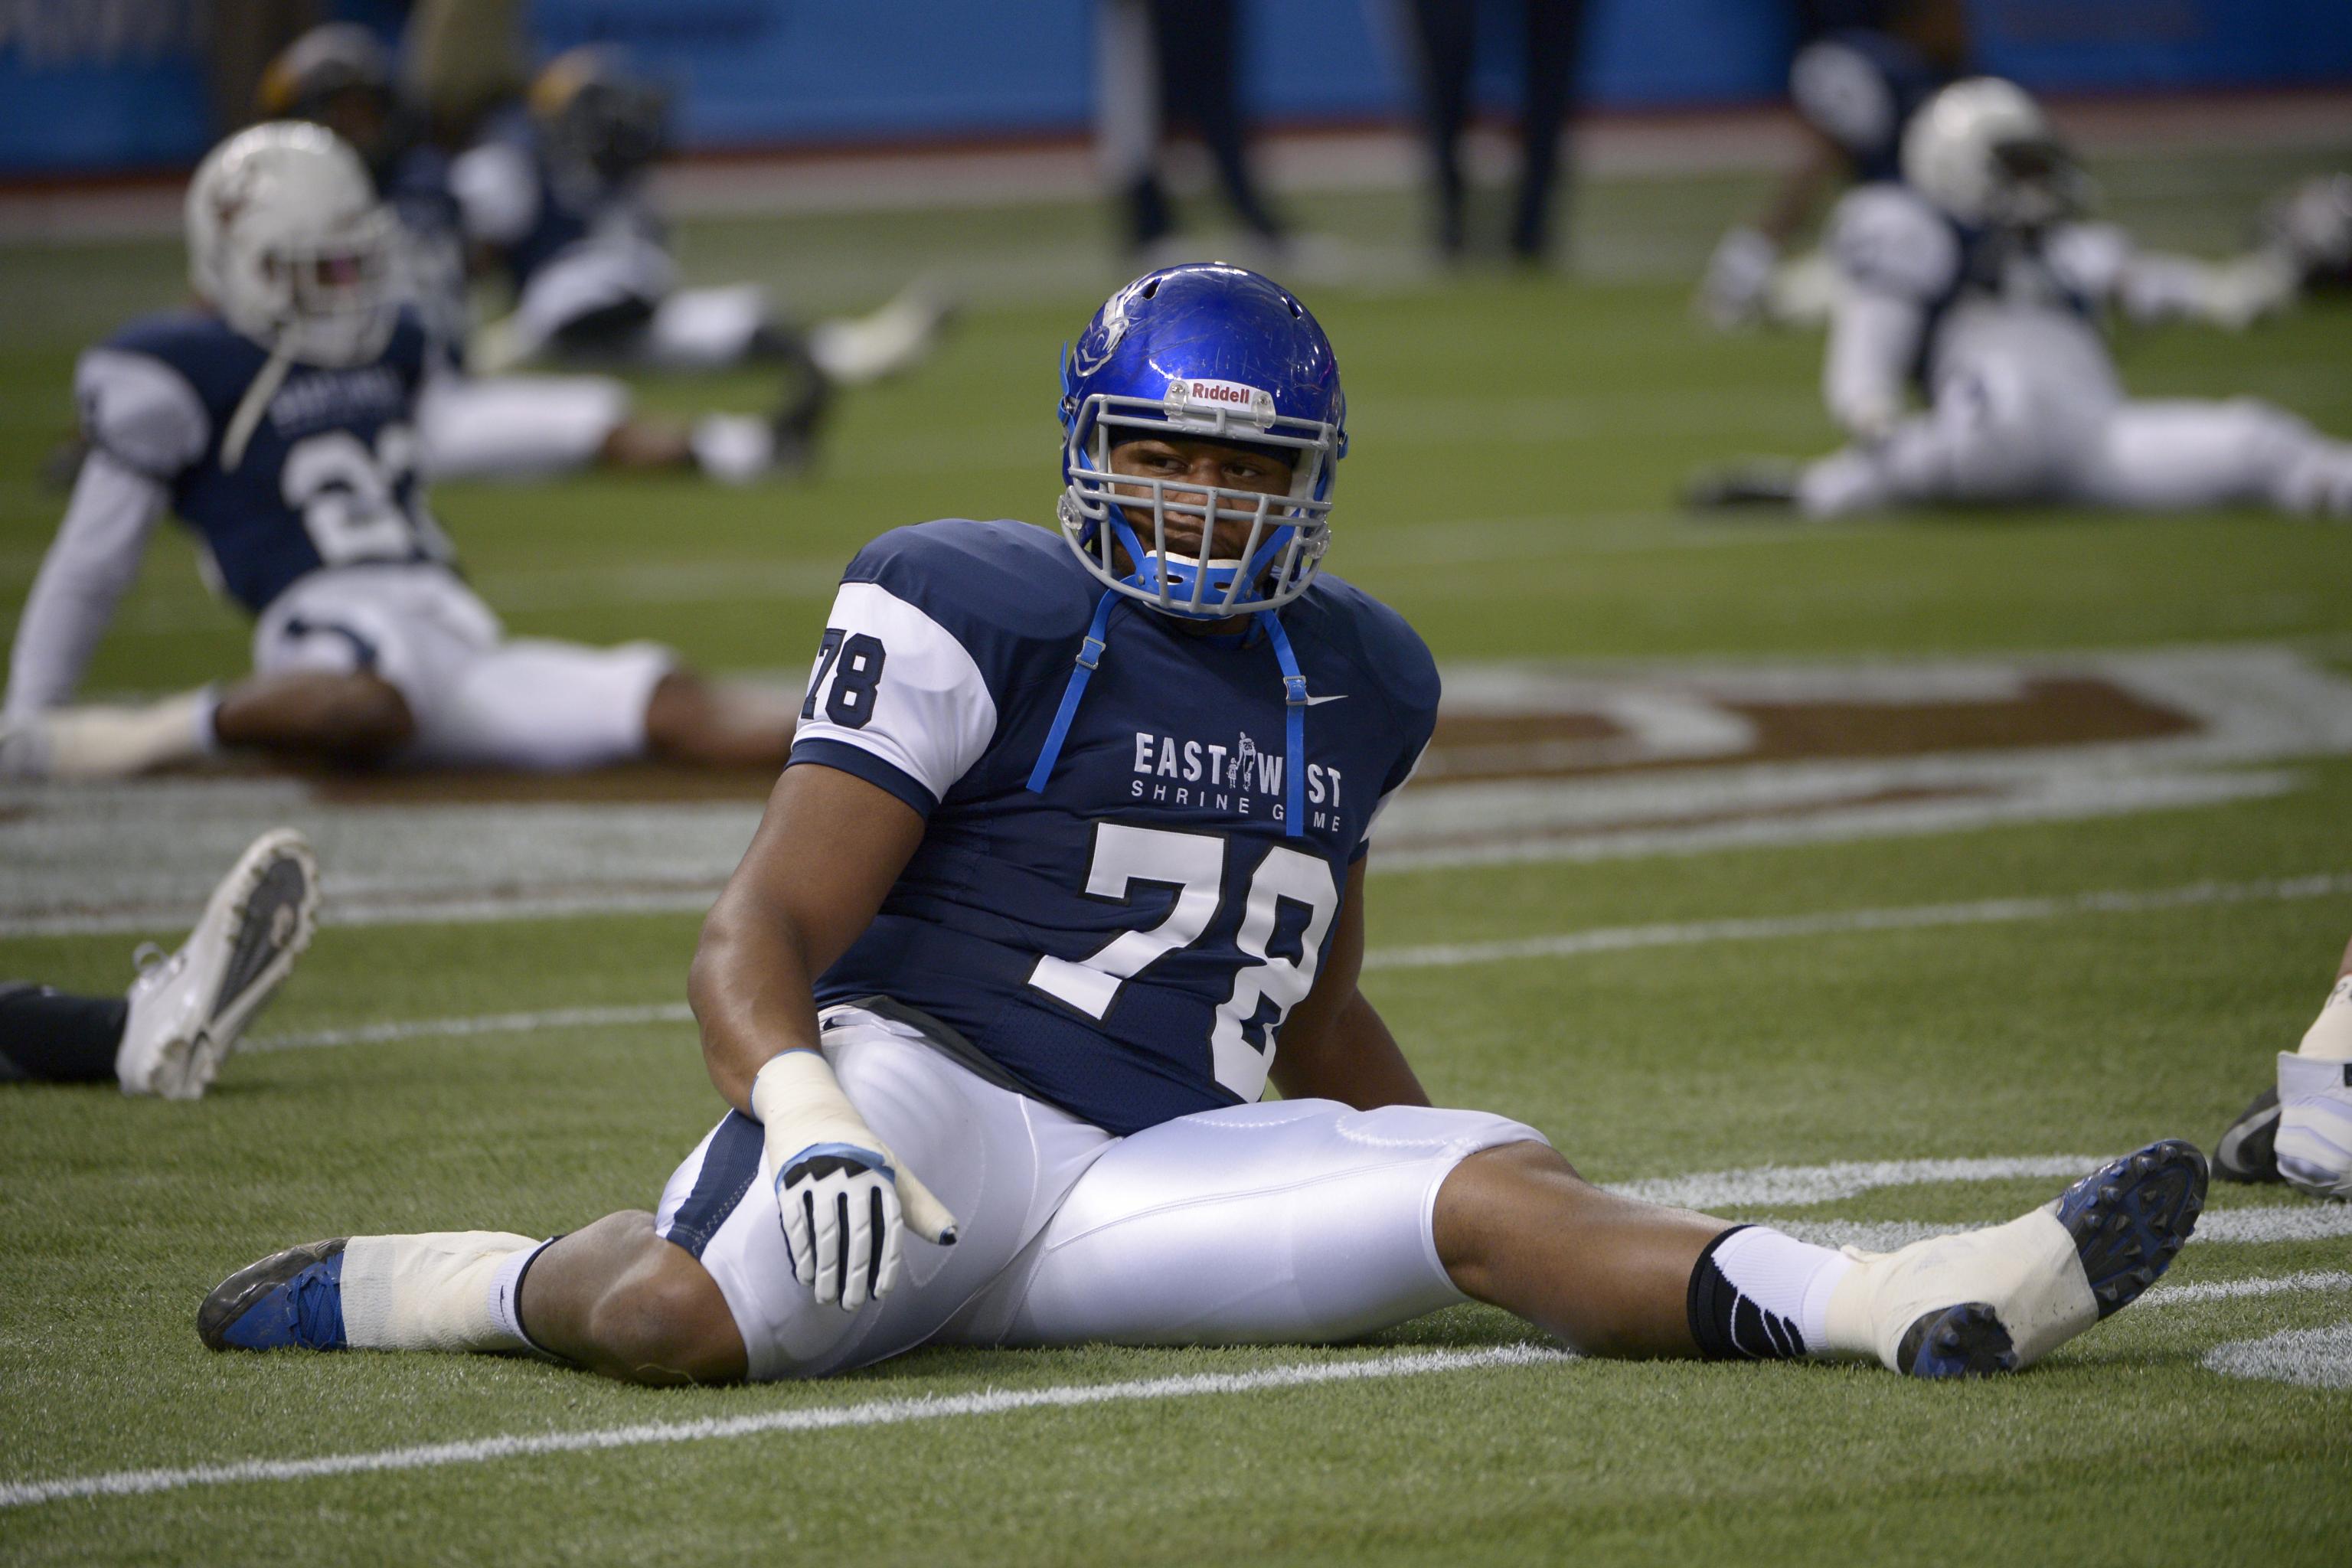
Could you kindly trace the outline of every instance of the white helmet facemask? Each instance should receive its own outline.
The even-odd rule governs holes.
[[[1903,135],[1901,157],[1905,181],[1951,216],[1972,226],[2032,228],[2056,223],[2084,209],[2089,195],[2087,181],[2036,101],[2016,84],[1998,78],[1973,78],[1948,85],[1915,112]]]
[[[321,126],[274,121],[250,128],[214,149],[191,182],[186,214],[192,285],[236,331],[295,362],[332,367],[363,363],[380,355],[394,326],[396,308],[392,290],[394,228],[356,153]]]

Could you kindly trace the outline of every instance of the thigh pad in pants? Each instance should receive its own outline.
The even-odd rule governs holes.
[[[760,1124],[732,1111],[671,1176],[656,1215],[656,1232],[697,1257],[719,1286],[743,1339],[753,1379],[824,1375],[900,1353],[929,1340],[1034,1239],[1091,1161],[1115,1142],[1109,1133],[1049,1106],[988,1083],[921,1040],[913,1027],[845,1006],[824,1015],[824,1050],[847,1096],[875,1131],[958,1218],[958,1243],[943,1248],[907,1234],[900,1278],[890,1294],[852,1311],[819,1303],[793,1277]]]
[[[1528,1126],[1485,1112],[1402,1107],[1360,1111],[1333,1101],[1310,1100],[1252,1105],[1180,1118],[1122,1140],[1081,1177],[1034,1247],[941,1337],[964,1342],[1039,1345],[1102,1341],[1137,1344],[1323,1342],[1349,1340],[1465,1300],[1444,1271],[1433,1242],[1433,1212],[1439,1185],[1464,1157],[1505,1143],[1548,1141]]]

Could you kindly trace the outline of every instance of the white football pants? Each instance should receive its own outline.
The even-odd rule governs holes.
[[[427,379],[417,402],[416,421],[423,470],[430,479],[520,479],[576,471],[595,460],[608,437],[628,415],[632,397],[625,384],[606,377],[534,375],[483,376],[436,374]]]
[[[453,574],[436,564],[366,564],[317,571],[299,578],[265,609],[255,628],[252,658],[257,675],[300,669],[373,673],[402,691],[416,731],[400,761],[419,763],[565,772],[634,758],[646,752],[646,710],[656,687],[677,665],[672,651],[647,642],[602,648],[548,639],[507,637],[496,615]]]
[[[2043,315],[2006,320],[1940,353],[1931,408],[1901,423],[1882,443],[1853,445],[1808,467],[1800,481],[1799,500],[1810,515],[1832,516],[1906,503],[2067,503],[2149,510],[2179,510],[2230,505],[2266,505],[2293,514],[2352,516],[2352,445],[2328,439],[2292,414],[2254,399],[2137,401],[2123,398],[2104,353],[2075,323]]]
[[[1104,1341],[1154,1345],[1331,1342],[1354,1338],[1464,1300],[1437,1258],[1431,1218],[1438,1186],[1463,1158],[1486,1148],[1542,1138],[1525,1125],[1480,1112],[1399,1108],[1360,1112],[1329,1100],[1276,1101],[1183,1117],[1122,1140],[1037,1100],[989,1083],[923,1040],[912,1026],[846,1006],[824,1014],[824,1048],[845,1092],[874,1130],[958,1217],[958,1243],[943,1248],[908,1236],[898,1288],[854,1312],[817,1303],[793,1276],[759,1123],[730,1112],[671,1176],[656,1215],[658,1233],[696,1256],[719,1285],[745,1342],[753,1379],[818,1376],[870,1363],[925,1343],[1047,1345]]]

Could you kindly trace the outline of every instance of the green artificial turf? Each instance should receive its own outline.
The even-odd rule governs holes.
[[[1862,1368],[1538,1363],[1311,1386],[961,1416],[0,1507],[0,1563],[1526,1563],[2338,1564],[2352,1531],[2352,1393],[2221,1377],[2202,1363],[2219,1343],[2352,1320],[2341,1286],[2138,1307],[2016,1380],[1928,1388]],[[1811,337],[1709,337],[1688,317],[1688,279],[1749,185],[1694,179],[1601,184],[1588,193],[1578,281],[1485,273],[1303,289],[1338,342],[1355,415],[1330,565],[1406,611],[1442,658],[1822,658],[2267,641],[2352,668],[2352,532],[2245,511],[2147,521],[2053,509],[1806,526],[1688,519],[1671,498],[1694,466],[1741,453],[1825,450]],[[1492,1309],[1459,1307],[1352,1348],[926,1352],[824,1384],[650,1393],[513,1359],[212,1356],[192,1331],[204,1289],[261,1252],[321,1235],[470,1226],[548,1233],[651,1200],[718,1111],[688,1025],[631,1023],[247,1052],[199,1106],[44,1087],[0,1089],[0,1484],[410,1446],[1516,1344],[1538,1336]],[[2164,1134],[2210,1142],[2311,1016],[2352,923],[2341,889],[2311,896],[1903,931],[1855,931],[1409,969],[1376,967],[1365,982],[1437,1097],[1525,1119],[1604,1183],[1773,1163],[2112,1153]],[[478,587],[517,631],[601,640],[658,637],[711,668],[774,671],[806,660],[841,561],[880,528],[943,514],[1047,520],[1055,492],[1053,355],[1115,275],[1089,211],[1038,209],[689,225],[687,260],[699,277],[760,274],[813,310],[860,303],[900,276],[969,267],[974,302],[934,365],[846,401],[815,479],[730,491],[666,479],[447,488],[434,498]],[[2352,761],[2298,763],[2296,788],[2247,803],[1920,837],[1556,864],[1373,873],[1370,945],[1381,950],[1626,927],[2352,873]],[[687,914],[328,928],[256,1037],[530,1010],[676,1003],[698,923]],[[0,605],[19,601],[62,504],[33,471],[68,422],[76,349],[177,287],[167,246],[0,248]],[[2352,435],[2352,306],[2337,300],[2237,339],[2189,327],[2126,338],[2124,374],[2145,395],[2263,395]],[[243,668],[247,629],[198,585],[187,545],[162,537],[91,673],[96,690],[168,690]],[[2222,250],[2293,159],[2219,152],[2103,169],[2116,211],[2162,241]],[[1990,1222],[2047,1197],[2052,1181],[1896,1186],[1776,1212],[1789,1220]],[[2191,1285],[2352,1268],[2340,1237],[2194,1246],[2168,1279]],[[0,973],[109,990],[126,977],[127,936],[0,938]],[[1309,222],[1370,254],[1409,248],[1407,203],[1366,195],[1301,201]],[[738,376],[644,386],[656,405],[756,406],[765,389]],[[2229,1188],[2214,1209],[2295,1209],[2284,1193]]]

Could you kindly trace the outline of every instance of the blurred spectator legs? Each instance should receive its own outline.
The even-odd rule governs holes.
[[[1201,136],[1228,201],[1244,225],[1263,240],[1279,242],[1283,231],[1259,190],[1249,168],[1244,117],[1237,89],[1239,27],[1235,0],[1106,0],[1099,16],[1097,142],[1107,178],[1124,208],[1127,241],[1139,251],[1159,244],[1173,231],[1174,217],[1160,173],[1166,132],[1171,122],[1187,126]]]
[[[1550,254],[1556,227],[1554,187],[1559,176],[1559,139],[1573,97],[1583,9],[1582,0],[1519,0],[1524,9],[1524,38],[1520,184],[1508,242],[1520,260],[1541,263]],[[1468,121],[1477,27],[1476,0],[1409,0],[1411,32],[1416,49],[1423,130],[1433,172],[1437,248],[1449,259],[1465,252],[1466,183],[1461,158],[1461,138]]]

